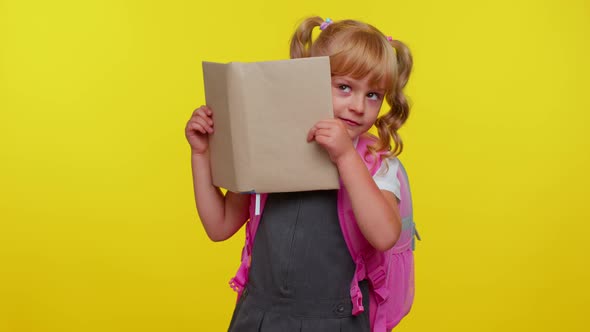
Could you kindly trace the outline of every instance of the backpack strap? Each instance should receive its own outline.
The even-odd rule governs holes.
[[[417,234],[413,218],[412,200],[408,178],[406,171],[402,163],[400,162],[396,176],[400,183],[400,194],[399,209],[402,223],[401,232],[398,240],[392,248],[385,252],[385,261],[387,273],[387,280],[385,286],[388,297],[387,302],[379,304],[379,294],[374,295],[371,310],[371,321],[375,331],[388,331],[394,328],[409,311],[413,302],[414,294],[414,285],[413,254],[415,237],[420,239]]]
[[[355,263],[355,270],[350,287],[350,294],[353,307],[352,314],[357,315],[364,311],[363,300],[363,296],[359,286],[359,281],[366,279],[370,281],[373,291],[377,297],[377,302],[380,304],[388,298],[389,292],[386,286],[387,272],[385,261],[385,253],[380,252],[373,248],[363,236],[354,220],[354,215],[352,211],[339,208],[339,217],[341,221],[341,228],[352,258]],[[341,195],[347,195],[345,190],[341,188]],[[339,200],[345,202],[344,198],[340,197]],[[350,203],[342,203],[342,205],[346,205]]]
[[[245,243],[242,252],[242,256],[241,263],[236,274],[229,282],[230,287],[235,291],[238,292],[238,298],[240,297],[248,280],[248,274],[251,263],[251,257],[254,240],[261,217],[261,212],[267,200],[268,194],[250,194],[250,201],[249,210],[250,220],[246,223],[245,232]]]
[[[358,285],[360,281],[368,278],[375,290],[379,290],[379,293],[386,297],[387,295],[383,289],[385,284],[386,276],[384,269],[380,267],[376,260],[384,261],[378,257],[380,253],[373,248],[364,237],[357,224],[348,193],[341,180],[338,195],[338,212],[341,229],[346,243],[352,258],[356,266],[352,281],[351,280],[350,294],[353,307],[352,314],[357,315],[364,311],[363,300],[363,295]],[[367,146],[375,141],[375,137],[366,135],[362,135],[357,142],[356,149],[372,176],[375,174],[381,165],[381,157],[384,153],[377,153],[376,156],[368,152]],[[377,258],[367,260],[367,253]]]
[[[394,283],[390,274],[397,269],[394,265],[398,258],[404,256],[413,249],[414,234],[416,235],[412,214],[411,195],[405,170],[401,164],[397,176],[400,181],[401,192],[400,203],[400,215],[402,219],[402,233],[394,247],[384,252],[380,252],[371,246],[362,234],[356,222],[348,194],[342,183],[338,198],[338,210],[341,228],[350,253],[356,265],[355,273],[351,282],[350,293],[353,307],[352,314],[357,315],[364,311],[362,293],[358,286],[359,281],[368,279],[371,286],[369,300],[371,308],[370,313],[371,331],[386,331],[394,326],[409,310],[405,304],[398,321],[392,321],[391,304],[392,300],[398,301],[397,292],[391,285],[398,285],[401,280]],[[372,176],[377,172],[381,165],[383,153],[378,153],[378,159],[368,152],[367,146],[373,142],[373,137],[361,136],[357,145],[357,151],[364,161]],[[406,301],[409,297],[403,296]]]
[[[387,271],[389,260],[386,259],[389,257],[389,251],[384,252],[380,252],[376,250],[371,250],[365,257],[366,273],[375,293],[377,302],[380,304],[387,300],[389,296],[389,291],[386,286],[387,276]]]
[[[401,199],[399,207],[400,215],[402,219],[402,228],[400,237],[394,247],[393,246],[394,253],[400,253],[409,249],[414,250],[415,246],[415,239],[421,240],[419,235],[416,229],[413,217],[413,212],[412,199],[408,177],[405,169],[402,163],[400,161],[397,176],[400,183]]]

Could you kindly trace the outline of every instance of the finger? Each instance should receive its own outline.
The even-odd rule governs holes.
[[[315,133],[317,130],[317,129],[314,125],[309,131],[307,137],[307,142],[310,142],[314,140]]]
[[[210,116],[212,115],[212,111],[208,106],[204,105],[202,105],[193,111],[193,116],[196,114],[204,114],[208,116]]]
[[[317,135],[315,137],[315,142],[319,144],[321,146],[325,148],[329,145],[330,139],[330,137],[329,136]]]
[[[204,105],[198,108],[206,115],[210,117],[211,117],[213,113],[211,109],[211,108],[206,105]]]
[[[187,126],[187,130],[189,131],[198,132],[202,134],[207,134],[207,130],[204,128],[199,124],[195,122],[190,122]]]
[[[332,120],[328,121],[329,120],[326,120],[316,123],[316,128],[321,129],[327,129],[334,128],[338,126],[338,124],[337,122]]]
[[[208,132],[206,128],[204,128],[199,124],[194,124],[195,129],[202,134],[208,134]]]
[[[338,127],[346,128],[346,122],[344,120],[338,119],[334,119],[335,123],[335,125],[340,126]]]
[[[202,121],[199,121],[199,118],[193,118],[195,119],[191,119],[187,124],[187,129],[192,129],[196,128],[195,125],[198,125],[198,129],[199,128],[203,130],[198,130],[203,134],[209,133],[213,132],[211,130],[212,128]]]
[[[213,129],[212,122],[208,121],[208,119],[200,117],[196,117],[193,121],[197,123],[207,130],[208,133],[212,133],[213,131]]]
[[[194,111],[192,118],[195,119],[200,118],[205,119],[205,120],[209,126],[213,126],[213,121],[210,114],[209,115],[207,110],[203,108],[200,108]]]
[[[330,128],[320,128],[315,131],[315,136],[318,137],[318,136],[329,137],[333,136],[333,130]]]
[[[193,111],[192,116],[193,116],[199,112],[199,111],[203,109],[203,107],[204,107],[206,106],[202,105],[200,106]]]

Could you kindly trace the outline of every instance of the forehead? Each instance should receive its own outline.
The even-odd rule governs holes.
[[[350,75],[332,75],[332,81],[338,83],[342,82],[353,86],[359,88],[367,89],[368,90],[372,90],[385,91],[386,83],[384,79],[377,81],[369,77],[359,78],[354,77]]]

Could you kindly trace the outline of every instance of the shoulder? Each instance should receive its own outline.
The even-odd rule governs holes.
[[[393,168],[393,174],[397,173],[400,163],[399,159],[397,157],[393,156],[389,157],[383,157],[382,160],[382,164],[387,164],[390,170],[389,170],[390,172]]]
[[[400,162],[398,158],[394,156],[390,157],[382,157],[382,160],[381,165],[375,176],[396,176],[400,166]]]
[[[400,183],[397,175],[400,165],[399,159],[396,157],[384,157],[380,167],[373,177],[379,189],[386,190],[391,192],[399,199],[401,195],[400,192]]]

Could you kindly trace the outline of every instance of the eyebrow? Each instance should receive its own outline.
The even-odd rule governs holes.
[[[380,93],[380,94],[384,94],[386,91],[386,89],[382,87],[369,87],[369,90]]]
[[[331,80],[341,81],[348,85],[357,85],[352,81],[345,76],[331,75]],[[380,92],[378,93],[384,94],[386,91],[385,87],[369,85],[368,90],[375,92]]]
[[[335,75],[331,76],[332,81],[333,80],[342,81],[349,83],[350,83],[350,80],[343,76],[333,76]]]

